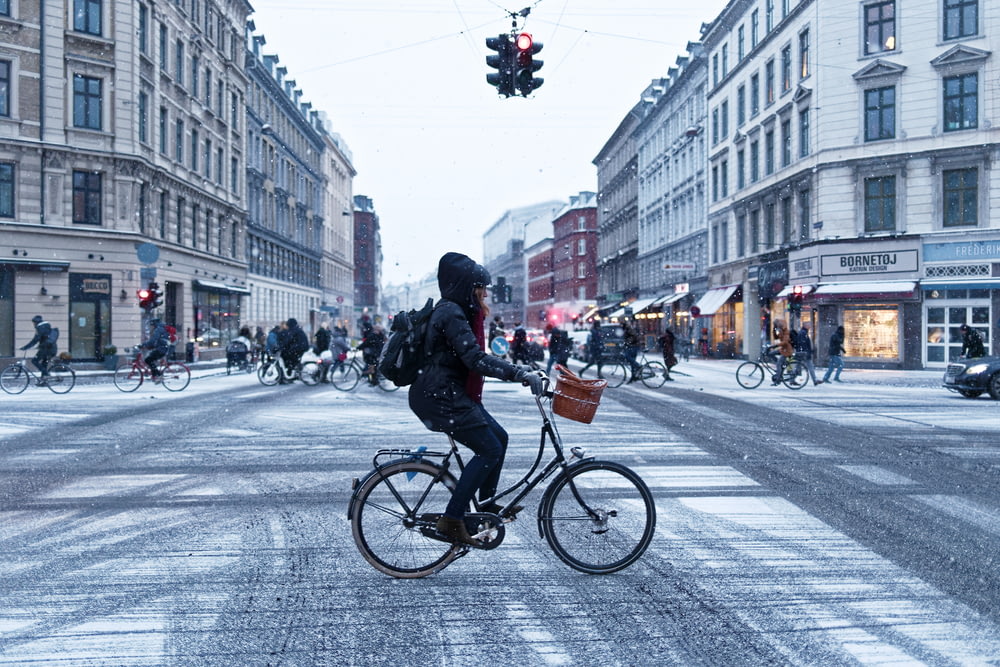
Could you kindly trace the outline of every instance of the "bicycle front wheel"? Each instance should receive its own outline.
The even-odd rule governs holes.
[[[601,375],[608,383],[608,388],[615,388],[621,386],[631,374],[630,370],[622,362],[613,362],[602,365]]]
[[[162,374],[162,383],[165,388],[173,392],[181,391],[187,387],[191,379],[190,371],[185,365],[178,362],[170,362],[164,368]]]
[[[354,541],[359,551],[368,563],[381,572],[399,578],[420,578],[441,570],[457,556],[458,552],[450,543],[427,537],[420,529],[433,529],[437,519],[445,510],[455,484],[454,479],[449,475],[442,476],[439,467],[420,461],[400,461],[382,466],[378,474],[371,475],[356,489],[352,503],[351,522]]]
[[[264,386],[272,386],[277,384],[280,376],[281,370],[277,362],[273,360],[263,363],[257,371],[258,379]]]
[[[649,388],[659,388],[666,382],[666,368],[661,362],[653,361],[644,363],[640,370],[640,377],[643,384]]]
[[[299,374],[299,376],[303,383],[308,386],[314,386],[319,383],[322,371],[320,366],[315,362],[307,362],[302,365]]]
[[[27,370],[18,364],[10,365],[0,373],[0,386],[6,393],[13,394],[20,394],[26,389],[29,383],[29,375]]]
[[[797,360],[793,359],[786,363],[781,381],[790,389],[797,390],[805,386],[808,380],[808,375],[803,364]]]
[[[645,483],[635,472],[623,465],[611,462],[588,461],[572,466],[556,478],[546,491],[541,503],[539,515],[544,536],[556,555],[573,569],[590,574],[606,574],[621,570],[635,562],[651,543],[655,528],[655,507],[652,495]]]
[[[115,386],[120,390],[124,392],[135,392],[144,381],[144,375],[142,371],[131,362],[123,362],[116,370],[113,378]]]
[[[328,375],[330,383],[337,389],[343,391],[351,391],[356,387],[360,379],[360,375],[358,369],[352,364],[342,364],[331,368]]]
[[[47,384],[48,388],[54,393],[59,394],[64,394],[70,391],[75,385],[75,372],[68,365],[61,363],[57,363],[50,366]]]
[[[761,385],[766,375],[765,370],[758,362],[748,361],[743,363],[737,368],[736,377],[738,384],[745,389],[754,389]]]

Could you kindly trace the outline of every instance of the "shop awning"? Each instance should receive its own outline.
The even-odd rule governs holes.
[[[194,280],[195,287],[204,290],[223,293],[231,293],[245,295],[249,295],[250,291],[246,288],[233,285],[229,285],[220,282],[207,280]]]
[[[654,297],[650,298],[638,299],[624,307],[631,310],[634,315],[645,310],[658,300],[660,297]]]
[[[599,311],[599,307],[595,306],[585,313],[582,317],[582,321],[586,321]]]
[[[70,262],[66,261],[48,260],[43,259],[11,258],[0,259],[0,264],[7,264],[37,268],[44,271],[61,271],[70,268]]]
[[[775,295],[775,298],[784,298],[793,292],[795,287],[801,287],[801,293],[805,295],[813,292],[816,286],[812,285],[790,285],[782,289],[779,293]]]
[[[922,279],[920,282],[920,287],[925,290],[946,289],[993,289],[1000,288],[1000,278],[956,278]]]
[[[687,296],[688,292],[680,292],[662,297],[656,301],[653,305],[662,306],[671,304],[679,300],[685,296]]]
[[[822,284],[815,291],[816,295],[875,294],[895,294],[912,293],[916,288],[916,281],[893,281],[891,282],[864,282],[842,283]]]
[[[737,284],[709,290],[703,295],[699,299],[693,306],[699,309],[698,317],[714,315],[717,310],[725,303],[727,302],[739,286]]]

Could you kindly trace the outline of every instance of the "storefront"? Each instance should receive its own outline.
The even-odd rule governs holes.
[[[881,239],[821,244],[789,253],[789,281],[785,298],[798,287],[804,295],[797,325],[808,324],[819,352],[818,363],[826,363],[827,341],[837,326],[845,326],[845,364],[855,367],[911,369],[923,367],[919,332],[921,327],[920,291],[916,285],[920,275],[920,246],[918,239]]]
[[[215,281],[195,280],[192,289],[193,320],[196,328],[193,337],[198,343],[202,350],[214,348],[224,348],[233,338],[237,337],[241,322],[242,299],[250,294],[249,290]]]
[[[710,289],[704,293],[690,309],[692,328],[696,329],[693,335],[697,342],[696,354],[721,358],[731,358],[742,354],[744,317],[743,291],[741,285],[729,285]]]
[[[69,274],[69,335],[66,345],[74,360],[87,360],[102,359],[104,355],[104,348],[112,343],[111,291],[112,281],[112,274]]]
[[[1000,354],[996,338],[1000,330],[1000,235],[992,230],[970,240],[968,232],[958,236],[935,237],[933,243],[927,242],[923,245],[924,277],[920,285],[923,295],[923,362],[930,367],[943,367],[960,355],[962,347],[962,333],[959,328],[963,324],[968,324],[977,330],[982,337],[988,354]]]

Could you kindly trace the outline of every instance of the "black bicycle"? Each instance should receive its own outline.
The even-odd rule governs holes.
[[[0,389],[9,394],[20,394],[33,382],[38,386],[45,386],[54,393],[61,394],[69,392],[75,385],[75,372],[68,364],[61,361],[50,363],[47,375],[36,374],[28,367],[26,357],[15,361],[0,373]]]
[[[533,465],[520,481],[489,499],[472,503],[475,511],[466,514],[467,529],[481,546],[454,543],[436,531],[436,523],[450,499],[464,465],[455,441],[449,436],[450,450],[443,453],[423,450],[385,449],[375,453],[372,471],[362,479],[353,479],[353,493],[347,510],[355,543],[365,560],[381,572],[399,578],[419,578],[438,572],[472,549],[493,550],[503,542],[506,524],[514,520],[511,510],[542,482],[551,478],[537,509],[538,530],[558,557],[570,567],[588,574],[604,574],[619,571],[634,563],[646,550],[654,535],[656,512],[652,494],[640,476],[624,465],[587,457],[579,447],[572,448],[568,459],[551,415],[554,393],[548,390],[549,382],[546,376],[542,394],[534,397],[542,419],[540,445]],[[481,508],[511,495],[496,515]],[[547,441],[553,449],[554,457],[543,467],[539,468]],[[457,463],[457,474],[452,474],[451,463]]]
[[[736,378],[741,387],[748,389],[754,389],[761,385],[766,378],[773,379],[777,377],[782,384],[793,390],[801,389],[808,382],[808,375],[803,364],[793,357],[786,357],[781,375],[777,373],[777,354],[764,352],[757,361],[746,361],[739,366],[736,371]]]

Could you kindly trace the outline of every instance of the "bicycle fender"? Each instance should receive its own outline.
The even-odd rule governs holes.
[[[557,482],[567,475],[571,471],[580,466],[597,460],[592,456],[586,456],[568,465],[555,476],[546,488],[540,501],[537,507],[537,514],[536,518],[539,537],[544,539],[544,534],[542,524],[542,510],[547,504],[548,499],[552,494]]]

